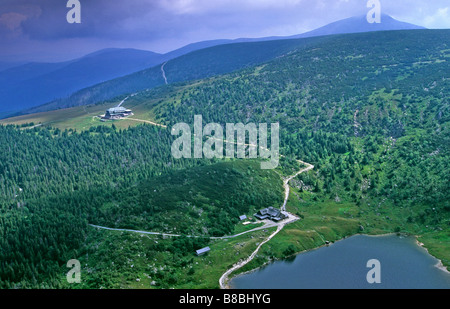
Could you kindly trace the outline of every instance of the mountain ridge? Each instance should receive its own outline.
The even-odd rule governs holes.
[[[105,49],[84,56],[74,60],[56,63],[29,63],[0,72],[0,95],[4,104],[0,105],[0,111],[18,111],[30,108],[58,98],[67,96],[74,92],[89,86],[135,72],[158,63],[160,55],[152,52],[133,49]]]
[[[365,15],[363,16],[355,16],[331,23],[319,28],[302,34],[291,36],[291,38],[301,38],[315,36],[337,34],[359,33],[363,32],[384,31],[407,30],[423,30],[427,28],[397,20],[386,14],[381,14],[381,23],[368,23]]]
[[[0,112],[6,117],[27,113],[40,112],[57,101],[63,101],[85,89],[129,75],[151,69],[152,67],[197,51],[222,45],[242,43],[249,43],[301,39],[328,35],[375,31],[415,29],[426,29],[422,27],[398,21],[388,15],[382,15],[382,24],[369,24],[364,16],[352,17],[334,22],[302,34],[290,36],[275,36],[259,38],[242,38],[231,40],[223,39],[204,41],[193,43],[167,53],[163,54],[129,48],[124,49],[118,48],[107,48],[86,55],[80,58],[65,62],[44,64],[40,63],[31,63],[5,70],[0,72],[0,94],[6,104],[0,106]],[[156,85],[163,84],[160,80]],[[132,88],[129,92],[136,91]],[[107,95],[107,99],[113,98]],[[94,103],[88,100],[89,104]],[[84,73],[89,70],[89,74]]]

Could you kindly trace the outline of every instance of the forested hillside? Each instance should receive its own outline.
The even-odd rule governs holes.
[[[259,169],[259,162],[223,162],[209,166],[212,162],[204,160],[176,160],[171,157],[170,147],[174,139],[168,131],[151,126],[141,126],[123,131],[102,127],[80,133],[38,128],[21,131],[12,126],[0,127],[2,140],[2,164],[1,183],[2,195],[0,211],[1,236],[0,245],[0,271],[2,288],[20,282],[19,287],[35,287],[42,283],[52,286],[59,283],[54,281],[63,264],[69,260],[71,255],[79,256],[85,245],[84,241],[91,228],[87,224],[99,224],[111,227],[142,229],[202,236],[220,236],[232,233],[239,216],[257,208],[280,204],[282,195],[281,179],[276,173]]]
[[[196,162],[173,161],[170,156],[170,133],[146,126],[118,132],[100,126],[95,132],[74,133],[74,132],[37,128],[25,131],[20,131],[12,126],[0,127],[2,161],[1,166],[0,236],[1,286],[6,287],[21,281],[20,287],[35,286],[44,283],[52,287],[51,279],[68,259],[66,257],[82,247],[92,215],[105,203],[109,201],[109,195],[117,190],[134,185],[139,180],[158,175],[169,169],[179,168],[187,164],[191,166]]]
[[[324,38],[312,38],[300,40],[285,40],[261,42],[239,43],[216,46],[195,51],[168,61],[163,67],[169,84],[184,81],[190,81],[215,76],[258,64],[278,57],[297,49],[314,44],[314,42],[324,40]],[[121,95],[134,93],[164,85],[165,81],[162,72],[162,64],[129,75],[108,81],[80,90],[65,98],[58,99],[26,111],[25,113],[33,113],[76,106],[93,104],[105,100],[109,100]]]
[[[394,196],[418,202],[423,200],[432,203],[448,203],[448,176],[449,134],[449,90],[450,82],[448,78],[450,50],[447,30],[437,31],[420,30],[338,36],[325,42],[320,42],[312,48],[292,53],[263,65],[217,78],[187,89],[179,95],[180,101],[170,101],[156,109],[162,122],[169,125],[181,121],[192,122],[193,115],[201,114],[205,122],[256,122],[279,122],[283,132],[281,139],[287,143],[285,151],[315,162],[315,156],[302,156],[305,148],[300,145],[291,145],[292,135],[302,131],[317,132],[337,132],[340,136],[351,137],[361,147],[359,155],[363,164],[383,166],[383,172],[373,172],[375,178],[385,177],[381,183],[385,186],[380,195],[392,190]],[[384,158],[377,158],[376,154],[384,146]],[[316,157],[324,154],[316,153]]]
[[[450,185],[449,79],[450,35],[448,30],[414,30],[342,35],[310,40],[287,53],[283,50],[277,58],[244,68],[225,63],[214,64],[214,58],[202,57],[204,66],[221,67],[231,73],[191,82],[184,82],[138,93],[132,100],[134,107],[146,106],[167,129],[149,126],[139,126],[123,130],[101,125],[82,132],[64,131],[43,126],[29,129],[12,126],[0,127],[0,206],[0,287],[70,287],[62,280],[67,260],[76,257],[82,259],[86,280],[82,285],[89,288],[134,286],[138,275],[158,282],[160,287],[217,287],[218,273],[241,258],[260,240],[256,237],[234,242],[210,242],[209,236],[231,234],[238,225],[237,215],[251,215],[260,207],[279,205],[282,200],[282,184],[280,176],[293,174],[296,158],[315,165],[314,170],[300,175],[293,180],[288,210],[302,218],[300,222],[287,226],[280,238],[275,238],[255,263],[321,245],[326,238],[334,240],[360,232],[375,233],[401,232],[419,235],[431,253],[437,256],[446,266],[450,265],[448,242],[450,238]],[[262,171],[257,161],[247,160],[224,161],[197,159],[173,160],[170,149],[175,137],[170,134],[171,126],[179,122],[193,123],[195,115],[202,115],[205,123],[280,123],[281,165],[277,170]],[[160,239],[94,230],[88,223],[111,227],[153,230],[201,236],[197,238]],[[215,248],[209,257],[196,259],[192,250],[208,244]],[[198,79],[195,62],[184,64]],[[314,230],[319,236],[314,239],[302,229]],[[168,62],[167,73],[178,68]]]
[[[95,84],[132,73],[157,64],[161,62],[162,55],[146,51],[130,49],[106,49],[69,61],[58,63],[30,63],[0,72],[0,93],[2,97],[0,104],[1,118],[5,111],[19,111],[41,105],[57,98],[69,96],[71,93]]]

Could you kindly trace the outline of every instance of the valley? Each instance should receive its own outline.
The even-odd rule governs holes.
[[[0,288],[220,288],[225,286],[227,276],[246,272],[271,262],[358,234],[378,235],[393,233],[413,235],[448,269],[450,265],[449,130],[449,30],[406,30],[334,35],[314,38],[221,45],[194,52],[141,72],[86,89],[67,100],[52,103],[57,109],[0,120],[0,145],[0,228]],[[170,147],[174,139],[169,130],[178,122],[192,123],[195,115],[201,115],[205,123],[280,123],[280,164],[275,170],[260,170],[260,159],[173,159]],[[238,217],[245,214],[255,224],[253,214],[269,205],[288,212],[300,219],[286,224],[259,226],[244,225]],[[82,263],[82,283],[75,287],[65,281],[66,261],[73,257]],[[95,117],[121,102],[135,114],[128,118],[102,122]],[[205,246],[212,248],[206,255],[197,256],[194,251]]]

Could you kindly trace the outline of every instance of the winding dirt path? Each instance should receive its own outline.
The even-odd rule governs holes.
[[[296,177],[300,174],[308,171],[314,168],[314,166],[308,163],[304,162],[300,160],[296,160],[306,166],[306,168],[302,169],[295,174],[289,177],[284,180],[285,195],[285,199],[283,204],[281,208],[282,211],[286,211],[286,206],[289,195],[290,190],[289,185],[289,181]]]
[[[300,174],[308,171],[314,168],[314,166],[308,163],[298,160],[297,161],[307,166],[302,169],[295,174],[289,177],[284,180],[285,198],[282,206],[281,211],[288,215],[288,218],[276,224],[278,226],[276,231],[270,235],[267,239],[260,243],[256,249],[246,260],[236,263],[233,267],[229,269],[223,274],[219,280],[219,284],[221,289],[228,289],[229,287],[228,283],[229,277],[233,272],[247,264],[255,257],[259,250],[263,245],[269,241],[283,229],[285,225],[293,222],[298,220],[298,218],[292,214],[286,212],[286,206],[290,191],[289,182],[291,180]]]
[[[127,229],[113,228],[106,227],[92,224],[89,224],[89,226],[100,229],[114,231],[130,232],[135,233],[153,235],[159,235],[167,237],[180,237],[182,236],[190,238],[194,238],[207,237],[211,239],[228,239],[237,237],[245,234],[264,229],[277,226],[277,224],[271,221],[267,221],[263,226],[257,227],[253,229],[236,234],[227,236],[215,237],[211,236],[211,237],[203,235],[183,235],[166,233],[158,232],[154,232],[138,230]]]
[[[165,72],[164,67],[167,63],[166,61],[165,63],[163,63],[161,67],[162,75],[165,81],[165,84],[168,85],[168,80],[167,80]]]
[[[160,124],[147,120],[138,119],[134,118],[127,117],[122,119],[135,121],[147,123],[155,126],[159,126],[164,128],[168,128],[166,127],[168,126]]]
[[[276,234],[281,231],[284,226],[284,224],[279,224],[276,231],[270,235],[267,239],[260,243],[256,249],[247,259],[236,264],[231,268],[224,273],[219,280],[220,288],[223,289],[229,288],[228,283],[228,278],[232,272],[242,267],[248,263],[253,260],[253,259],[256,255],[261,247],[266,243],[272,239]]]
[[[228,277],[236,270],[242,267],[252,261],[262,246],[269,241],[283,229],[285,225],[299,220],[299,218],[290,213],[286,212],[286,206],[290,191],[289,182],[291,180],[300,174],[308,171],[314,168],[314,166],[300,160],[296,160],[306,166],[293,175],[286,178],[284,180],[285,198],[281,210],[287,217],[287,218],[277,223],[269,220],[266,220],[264,225],[238,234],[228,236],[216,237],[210,237],[210,239],[227,239],[237,237],[244,234],[272,227],[277,227],[276,231],[269,236],[269,237],[259,244],[255,251],[246,259],[235,264],[223,274],[219,280],[220,288],[225,289],[229,288],[228,283]],[[170,237],[180,237],[184,235],[154,232],[126,229],[122,229],[112,228],[90,224],[90,226],[100,229],[115,231],[121,231],[154,235],[160,235]],[[203,236],[185,235],[187,237],[205,237]]]
[[[277,223],[267,220],[263,226],[247,231],[235,235],[219,237],[210,237],[210,239],[227,239],[236,237],[241,235],[259,230],[277,226],[277,230],[266,239],[260,243],[256,249],[246,260],[238,262],[229,269],[219,278],[220,289],[228,289],[228,277],[236,270],[242,267],[252,261],[261,247],[275,236],[288,224],[299,220],[299,218],[292,214],[286,211],[286,206],[289,196],[290,191],[289,182],[300,174],[313,169],[313,165],[303,161],[297,160],[300,163],[307,166],[293,175],[285,178],[283,184],[285,192],[285,199],[280,209],[287,217],[287,218]],[[144,234],[159,235],[171,237],[179,237],[183,235],[161,233],[124,229],[117,229],[89,224],[93,227],[108,230],[134,232]],[[165,127],[166,126],[149,121],[130,118],[126,119],[145,122],[155,125]],[[205,236],[200,236],[184,235],[187,237],[203,237]],[[246,146],[253,147],[257,147],[256,145],[246,144]],[[163,68],[165,64],[161,68],[164,74]]]

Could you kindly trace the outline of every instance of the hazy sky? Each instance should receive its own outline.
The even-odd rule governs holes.
[[[281,36],[299,34],[322,26],[335,21],[357,15],[367,15],[367,0],[79,0],[81,4],[81,24],[69,24],[65,18],[69,10],[66,6],[68,0],[0,0],[0,61],[21,60],[60,61],[74,58],[99,49],[111,47],[123,47],[149,50],[164,53],[191,43],[203,40],[248,37]],[[400,20],[429,28],[450,28],[450,0],[380,0],[383,13]]]

